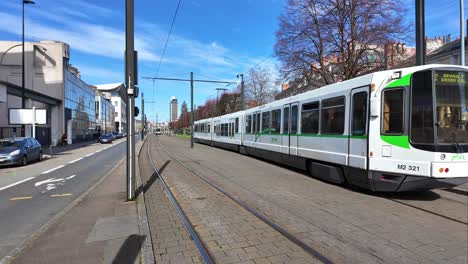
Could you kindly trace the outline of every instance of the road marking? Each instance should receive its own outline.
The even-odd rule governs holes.
[[[59,166],[54,168],[43,172],[40,174],[46,174],[56,170],[64,167],[66,165],[61,165]]]
[[[32,196],[27,196],[23,197],[16,197],[8,199],[11,201],[22,200],[32,199]]]
[[[7,189],[14,186],[30,180],[36,178],[34,177],[30,177],[25,179],[11,184],[0,188],[0,191]]]
[[[61,197],[72,196],[72,194],[70,193],[66,193],[62,194],[58,194],[50,195],[50,197]]]
[[[71,175],[73,176],[70,176],[64,179],[68,180],[73,178],[77,176],[75,175]]]
[[[74,163],[84,158],[82,157],[80,158],[79,158],[75,160],[68,162],[70,164]]]
[[[52,179],[48,179],[43,181],[37,182],[35,183],[35,187],[37,187],[43,184],[47,183],[47,184],[55,182],[65,181],[64,180],[63,178],[55,179],[57,178],[50,178]]]
[[[96,154],[94,153],[90,153],[84,156],[87,157],[94,155],[92,154]]]

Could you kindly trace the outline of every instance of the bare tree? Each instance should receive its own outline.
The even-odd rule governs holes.
[[[405,9],[402,0],[289,0],[285,13],[280,18],[280,27],[276,34],[277,40],[275,47],[275,53],[281,63],[281,76],[288,79],[301,77],[311,84],[327,84],[349,79],[369,72],[385,68],[386,62],[385,45],[392,42],[408,38],[410,26],[405,25],[404,18]]]
[[[259,67],[253,69],[247,74],[245,82],[245,94],[246,100],[248,105],[256,106],[264,104],[273,101],[274,97],[278,90],[275,87],[275,83],[269,70],[265,68]]]

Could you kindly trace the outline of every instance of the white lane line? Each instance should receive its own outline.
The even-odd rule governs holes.
[[[75,160],[73,160],[67,163],[71,164],[74,163],[84,158],[82,157]]]
[[[36,177],[30,177],[25,179],[11,184],[0,188],[0,191],[7,189],[14,186],[33,179]]]
[[[84,156],[87,157],[91,156],[96,153],[94,153],[94,152],[92,153],[90,153]]]
[[[73,178],[77,176],[75,175],[71,175],[73,176],[70,176],[64,179],[68,180]]]
[[[64,167],[66,165],[61,165],[59,166],[43,172],[40,174],[46,174],[56,170]]]

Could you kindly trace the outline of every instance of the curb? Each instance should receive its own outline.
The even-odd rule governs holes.
[[[140,250],[141,258],[141,263],[146,264],[154,264],[155,262],[154,252],[151,237],[150,231],[148,223],[147,212],[145,202],[144,194],[142,191],[137,197],[137,201],[138,221],[139,231],[140,235],[144,235],[147,239],[143,239]],[[139,162],[136,166],[136,182],[137,182],[136,186],[142,186],[142,181],[140,175],[139,166]],[[138,154],[138,158],[147,138],[147,135],[139,147]]]
[[[106,174],[102,177],[89,188],[84,192],[78,196],[75,200],[68,205],[61,211],[55,215],[40,228],[27,238],[19,245],[14,249],[7,254],[4,258],[0,260],[0,264],[9,264],[13,260],[25,249],[31,245],[34,240],[47,231],[51,226],[55,224],[72,209],[78,204],[92,191],[102,182],[110,175],[115,171],[118,166],[120,166],[123,161],[125,161],[125,156]]]

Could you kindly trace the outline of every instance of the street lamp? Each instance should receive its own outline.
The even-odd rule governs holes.
[[[225,88],[216,88],[217,94],[217,99],[216,101],[217,103],[216,103],[218,115],[220,114],[218,102],[219,93],[219,91],[225,91],[229,89]]]
[[[22,5],[22,106],[23,110],[25,107],[25,54],[25,29],[24,25],[25,9],[25,5],[30,4],[35,4],[35,2],[30,0],[23,0]],[[25,125],[22,125],[22,136],[25,136]]]

